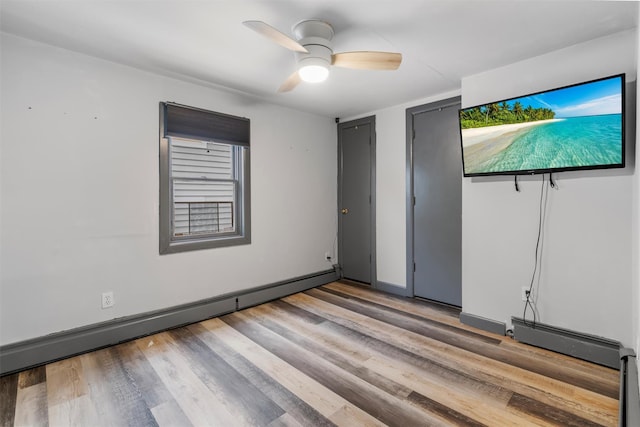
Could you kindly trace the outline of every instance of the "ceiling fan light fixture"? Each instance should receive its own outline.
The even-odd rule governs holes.
[[[324,81],[328,78],[329,72],[329,63],[321,58],[304,58],[299,63],[298,72],[301,79],[302,80],[309,83],[319,83]]]

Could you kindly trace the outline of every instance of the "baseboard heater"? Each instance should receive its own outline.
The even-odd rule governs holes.
[[[619,415],[619,427],[635,427],[640,426],[640,398],[637,359],[636,355],[632,349],[622,347],[620,342],[586,334],[538,323],[526,322],[522,318],[511,317],[514,328],[514,337],[517,341],[554,351],[620,370]]]
[[[101,348],[113,345],[155,333],[219,316],[329,283],[338,280],[337,270],[333,269],[315,273],[263,286],[223,295],[217,297],[159,310],[115,319],[2,346],[0,346],[0,375],[8,374]]]
[[[512,317],[512,321],[514,328],[514,337],[517,341],[543,348],[602,365],[615,369],[619,369],[620,361],[620,356],[619,352],[621,344],[617,341],[539,323],[533,323],[520,318]]]
[[[619,427],[626,427],[640,426],[640,396],[638,380],[637,358],[635,353],[632,349],[626,348],[620,348],[620,389],[619,412]]]

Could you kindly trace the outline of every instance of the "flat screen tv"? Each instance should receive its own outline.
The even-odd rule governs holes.
[[[624,130],[624,99],[625,75],[621,74],[577,84],[459,110],[459,120],[462,148],[463,173],[465,177],[507,174],[511,175],[547,173],[574,170],[618,168],[625,166]]]

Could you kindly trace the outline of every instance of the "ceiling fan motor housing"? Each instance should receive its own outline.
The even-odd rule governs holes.
[[[296,59],[298,64],[298,68],[308,65],[318,65],[322,64],[329,68],[332,61],[331,57],[333,53],[331,41],[334,35],[334,31],[331,25],[321,20],[306,20],[298,23],[293,27],[293,32],[300,44],[306,48],[309,53],[302,53],[296,52]]]
[[[308,37],[316,37],[331,40],[335,34],[332,26],[328,23],[324,21],[316,19],[309,20],[304,20],[299,22],[293,26],[292,31],[298,41]]]

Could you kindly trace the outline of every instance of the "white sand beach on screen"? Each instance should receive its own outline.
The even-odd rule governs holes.
[[[474,145],[480,143],[487,142],[507,136],[519,130],[539,125],[564,120],[562,119],[549,119],[547,120],[542,120],[529,122],[510,124],[491,126],[467,129],[462,129],[462,141],[463,147]]]
[[[482,171],[485,163],[510,146],[515,140],[520,135],[530,128],[544,124],[564,120],[562,119],[550,119],[530,122],[465,129],[461,130],[464,161],[466,172],[471,173]]]

